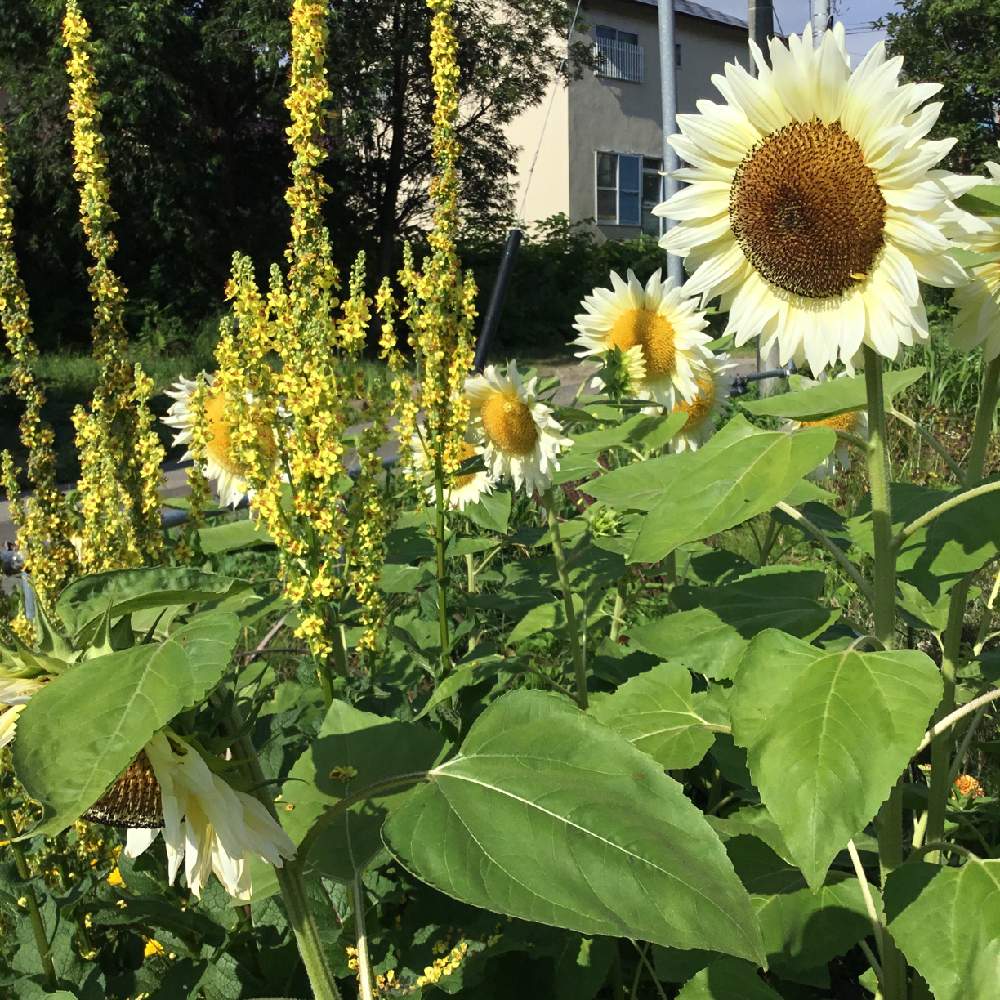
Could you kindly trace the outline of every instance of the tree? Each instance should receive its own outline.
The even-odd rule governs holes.
[[[944,82],[939,99],[945,104],[932,135],[938,137],[956,136],[958,140],[947,166],[961,172],[977,172],[984,160],[998,158],[997,142],[1000,137],[1000,41],[1000,0],[900,0],[898,12],[889,14],[878,24],[888,32],[888,47],[891,54],[905,56],[904,72],[913,80]]]
[[[131,292],[131,327],[171,320],[183,331],[219,307],[233,251],[245,250],[261,265],[280,258],[288,233],[288,213],[282,196],[289,177],[284,99],[287,92],[288,0],[83,0],[96,43],[114,204],[120,215],[118,269]],[[330,0],[331,110],[328,221],[345,264],[361,247],[371,251],[373,280],[394,270],[401,239],[416,234],[426,217],[431,169],[431,89],[426,0]],[[58,27],[63,8],[60,0],[7,0],[0,26],[0,114],[9,127],[20,255],[42,345],[86,341],[85,259],[79,232],[65,117],[67,89]],[[493,228],[510,213],[513,151],[503,129],[522,109],[541,99],[564,56],[570,10],[564,0],[461,0],[456,6],[463,101],[460,131],[466,223],[479,230]],[[576,45],[570,68],[587,59],[584,45]]]

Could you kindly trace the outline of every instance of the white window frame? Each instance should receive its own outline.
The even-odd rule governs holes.
[[[629,31],[606,24],[597,24],[594,29],[593,50],[599,61],[595,72],[598,77],[623,82],[642,84],[645,78],[644,49],[638,40],[639,36],[637,31]],[[599,30],[609,34],[598,35]]]
[[[643,213],[643,181],[647,170],[646,161],[655,161],[661,164],[658,173],[662,170],[662,159],[640,153],[630,153],[606,149],[596,149],[594,155],[593,175],[594,179],[594,218],[598,226],[620,226],[637,228],[642,232]],[[620,210],[621,202],[621,179],[620,160],[623,156],[639,158],[639,183],[638,192],[624,192],[629,195],[637,193],[639,213],[638,222],[627,221],[622,223]],[[615,183],[614,188],[598,186],[600,155],[615,156]],[[615,221],[600,218],[598,202],[598,191],[615,191]],[[661,201],[663,192],[663,179],[661,174]]]

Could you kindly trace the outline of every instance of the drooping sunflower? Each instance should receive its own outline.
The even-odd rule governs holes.
[[[955,344],[962,350],[971,350],[982,344],[986,361],[993,361],[1000,353],[1000,261],[971,267],[971,281],[954,292],[952,302],[957,310],[952,333]],[[965,248],[981,254],[994,254],[1000,252],[1000,217],[979,218],[981,231],[965,235],[962,241]],[[992,184],[1000,186],[1000,165],[989,161],[986,165]]]
[[[198,897],[213,872],[230,895],[238,900],[250,900],[252,886],[247,861],[253,854],[280,868],[284,859],[295,857],[295,845],[259,801],[246,793],[235,790],[210,769],[198,751],[174,735],[161,732],[155,734],[144,749],[143,767],[150,771],[148,779],[158,786],[168,866],[168,882],[174,883],[183,861],[188,887]],[[136,857],[147,849],[161,832],[157,827],[129,827],[126,838],[126,855]]]
[[[673,411],[686,413],[687,421],[671,442],[673,450],[677,452],[698,450],[715,431],[716,419],[724,410],[731,385],[731,371],[738,366],[728,361],[728,354],[709,357],[695,372],[696,392],[693,398],[679,400],[674,406]]]
[[[550,407],[537,398],[537,377],[524,381],[514,361],[510,361],[504,374],[495,366],[487,366],[482,374],[468,378],[465,384],[465,393],[469,401],[473,432],[482,444],[485,464],[494,479],[511,477],[517,490],[523,486],[528,494],[544,490],[550,485],[552,473],[559,469],[558,454],[573,443],[562,435],[561,425],[554,418]]]
[[[709,299],[719,294],[738,346],[759,335],[766,346],[777,343],[782,361],[805,359],[817,374],[840,358],[848,364],[865,343],[887,358],[929,335],[918,281],[955,288],[967,278],[950,254],[953,232],[975,222],[952,202],[977,182],[934,169],[956,140],[926,140],[942,105],[924,103],[940,89],[938,84],[898,82],[902,58],[887,59],[883,42],[876,44],[853,71],[846,53],[844,28],[840,23],[814,40],[812,31],[770,43],[770,66],[756,46],[752,46],[758,77],[732,63],[712,79],[727,103],[698,102],[699,114],[677,116],[680,133],[669,140],[686,166],[674,174],[688,185],[655,210],[676,223],[660,241],[666,249],[682,256],[691,275],[685,289]]]
[[[576,355],[581,358],[604,354],[615,348],[622,350],[631,385],[636,396],[672,407],[678,399],[693,399],[697,392],[695,370],[711,355],[706,346],[711,339],[704,331],[708,325],[697,299],[655,271],[644,287],[630,269],[625,281],[613,270],[610,276],[611,288],[597,288],[581,302],[586,312],[576,315],[574,327],[580,335],[573,343],[582,349]]]
[[[213,375],[207,374],[202,376],[206,390],[204,400],[205,444],[205,476],[215,482],[220,502],[235,508],[248,493],[245,470],[234,453],[233,440],[233,428],[226,414],[226,396],[219,388],[213,388]],[[179,432],[174,436],[174,445],[190,445],[197,417],[193,407],[193,398],[199,382],[182,377],[165,394],[175,401],[169,408],[163,422]],[[277,452],[273,433],[262,425],[259,429],[263,453]],[[182,458],[189,459],[192,453],[188,450]]]
[[[445,485],[445,501],[450,509],[463,511],[467,505],[476,503],[484,496],[493,492],[494,479],[489,470],[484,468],[468,473],[456,472]],[[432,504],[436,501],[436,487],[432,480],[434,473],[432,460],[429,456],[422,429],[413,436],[411,450],[413,467],[425,482],[424,489],[428,502]],[[485,453],[482,446],[465,440],[460,445],[459,458],[463,464]]]

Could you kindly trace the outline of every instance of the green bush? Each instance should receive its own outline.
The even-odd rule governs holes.
[[[572,223],[561,213],[536,224],[525,235],[513,269],[500,324],[493,341],[491,354],[495,357],[534,356],[565,352],[565,344],[575,337],[572,324],[581,299],[596,287],[607,284],[610,270],[616,270],[623,276],[630,267],[643,282],[656,269],[665,266],[666,256],[653,237],[644,235],[634,240],[620,241],[602,240],[587,223]],[[504,249],[504,240],[489,236],[466,243],[462,248],[463,263],[474,271],[480,290],[480,309],[485,314]]]

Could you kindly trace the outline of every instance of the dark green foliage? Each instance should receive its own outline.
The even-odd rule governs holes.
[[[904,72],[911,80],[942,81],[943,87],[937,98],[945,104],[935,129],[931,133],[932,138],[956,137],[958,141],[950,156],[948,166],[962,172],[977,172],[984,159],[996,159],[1000,127],[996,114],[1000,96],[1000,63],[995,56],[1000,47],[1000,0],[899,0],[898,12],[890,13],[879,24],[887,30],[890,54],[905,56]]]
[[[104,101],[102,107],[121,250],[114,262],[131,294],[130,325],[160,348],[190,341],[197,322],[219,309],[233,251],[244,250],[261,264],[280,259],[289,232],[283,194],[289,178],[286,127],[288,0],[122,0],[113,4],[86,0],[81,8],[91,22]],[[374,280],[396,268],[401,238],[415,234],[427,216],[432,96],[428,48],[429,16],[424,0],[332,0],[329,57],[331,90],[328,221],[343,265],[363,248],[370,252]],[[0,23],[0,114],[9,127],[20,256],[42,348],[87,343],[86,260],[78,222],[66,114],[68,94],[59,26],[63,5],[57,0],[9,0]],[[463,149],[463,199],[470,224],[485,232],[510,211],[512,148],[502,129],[524,107],[540,100],[565,51],[557,40],[566,30],[569,12],[562,0],[512,0],[503,26],[495,23],[492,2],[463,0],[456,7],[464,114],[458,130]]]

